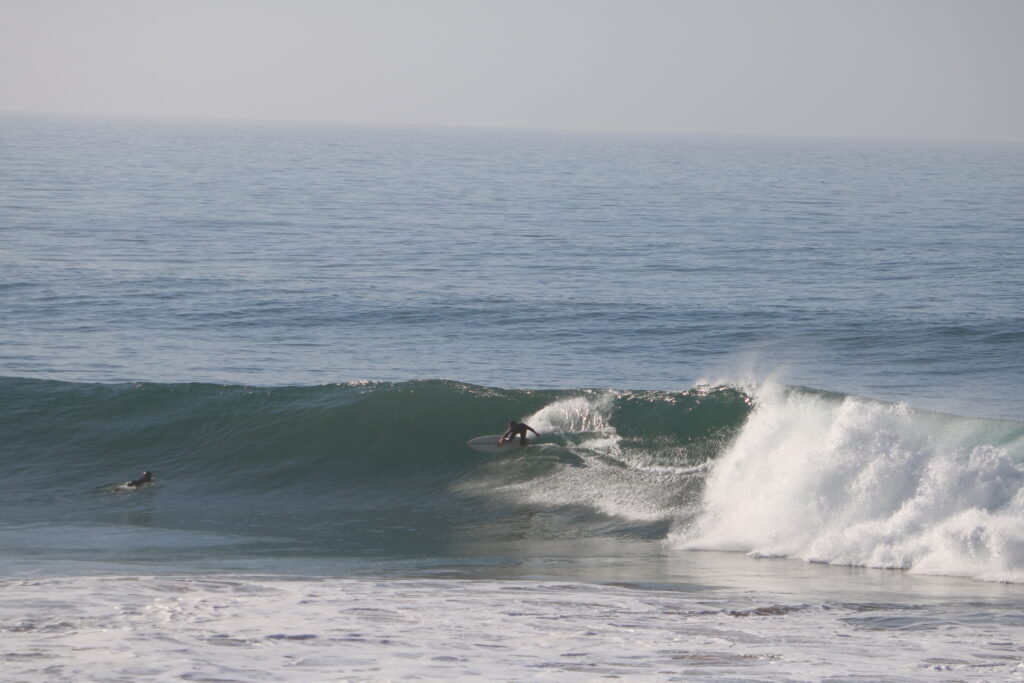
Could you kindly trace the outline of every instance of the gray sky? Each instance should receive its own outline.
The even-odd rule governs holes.
[[[0,0],[0,110],[425,125],[452,125],[829,136],[1024,141],[1024,0],[185,0]]]

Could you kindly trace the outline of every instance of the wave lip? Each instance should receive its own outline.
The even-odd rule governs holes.
[[[1024,427],[1016,422],[962,418],[914,410],[906,406],[799,390],[762,387],[755,396],[756,407],[734,441],[715,462],[707,480],[698,519],[671,532],[671,542],[685,548],[743,551],[758,556],[783,556],[833,564],[902,569],[914,573],[962,576],[992,581],[1024,582]]]

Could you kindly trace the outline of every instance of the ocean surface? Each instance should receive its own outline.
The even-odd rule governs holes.
[[[1024,681],[1024,145],[297,125],[1,115],[0,146],[0,679],[16,681],[216,681],[439,680]],[[465,447],[471,437],[501,433],[512,419],[525,421],[541,434],[529,449],[485,455]],[[118,485],[152,470],[156,483],[135,489]]]

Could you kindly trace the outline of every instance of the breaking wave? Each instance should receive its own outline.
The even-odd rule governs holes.
[[[324,554],[373,553],[468,537],[625,535],[662,540],[683,548],[740,551],[758,555],[1017,582],[1024,582],[1024,425],[1018,422],[949,416],[874,400],[791,387],[700,386],[676,392],[581,389],[554,391],[509,390],[438,380],[385,383],[364,382],[312,387],[254,387],[201,384],[80,384],[4,377],[0,382],[0,505],[8,523],[122,524],[127,513],[143,515],[146,526],[208,534],[245,533],[257,538],[266,552],[295,552],[296,545],[276,546],[268,539],[288,538]],[[510,419],[524,419],[542,435],[533,449],[495,455],[476,453],[464,445],[472,437],[500,432]],[[158,485],[132,496],[111,495],[111,486],[144,470],[154,471]]]

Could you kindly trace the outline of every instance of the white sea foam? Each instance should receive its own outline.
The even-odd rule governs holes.
[[[1012,423],[960,418],[921,412],[904,406],[851,398],[840,399],[764,386],[755,398],[757,407],[730,448],[715,463],[706,483],[702,513],[696,523],[673,531],[672,541],[682,547],[737,550],[768,556],[789,556],[830,563],[906,569],[912,572],[966,576],[980,579],[1024,582],[1024,470],[1019,463],[1021,446]]]
[[[553,582],[246,578],[217,575],[202,577],[105,577],[0,581],[0,662],[5,680],[32,681],[66,680],[243,681],[380,680],[406,679],[575,680],[616,677],[632,680],[818,680],[839,675],[866,680],[933,680],[937,673],[963,681],[1024,680],[1024,660],[1013,644],[1024,640],[1024,625],[994,608],[982,622],[976,602],[915,605],[835,603],[724,591],[677,591]]]

